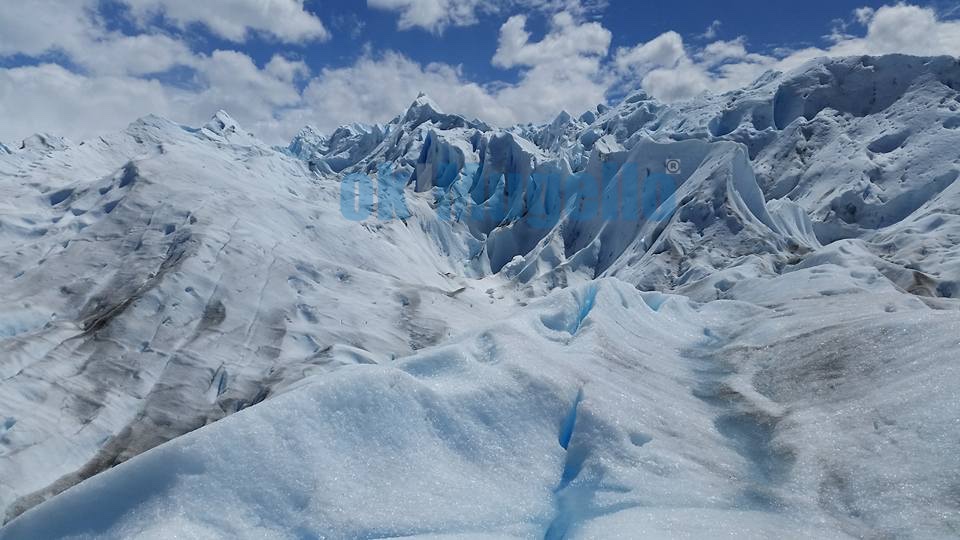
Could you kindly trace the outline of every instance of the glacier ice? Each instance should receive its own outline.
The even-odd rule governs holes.
[[[42,134],[0,154],[0,392],[0,538],[706,538],[948,538],[960,531],[957,401],[960,295],[960,61],[894,55],[814,60],[788,73],[768,73],[745,89],[666,106],[638,91],[616,106],[558,116],[547,124],[500,129],[443,110],[423,94],[387,125],[346,125],[328,135],[306,126],[285,149],[264,145],[222,110],[198,129],[148,115],[119,133],[77,143]]]

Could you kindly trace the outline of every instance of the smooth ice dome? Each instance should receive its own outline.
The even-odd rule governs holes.
[[[424,94],[386,125],[344,125],[328,135],[306,126],[285,149],[264,145],[222,110],[200,129],[149,116],[120,133],[74,145],[44,134],[0,153],[0,298],[0,504],[5,522],[0,539],[44,538],[951,538],[960,530],[960,470],[957,466],[960,302],[960,60],[893,55],[811,61],[789,73],[768,73],[744,90],[666,105],[638,91],[616,106],[560,113],[550,123],[501,129],[442,110]],[[343,191],[365,177],[375,196],[358,204]]]

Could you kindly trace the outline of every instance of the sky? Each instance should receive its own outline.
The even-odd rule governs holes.
[[[629,0],[0,0],[0,141],[12,146],[32,133],[45,132],[80,140],[116,131],[142,115],[157,114],[188,125],[200,125],[221,108],[266,142],[282,145],[308,124],[326,132],[350,122],[386,122],[404,110],[422,90],[445,110],[499,125],[548,121],[564,110],[576,114],[640,90],[667,103],[745,86],[768,70],[789,70],[814,57],[894,53],[960,56],[960,0],[901,3],[836,0],[715,2],[683,0],[664,2]]]

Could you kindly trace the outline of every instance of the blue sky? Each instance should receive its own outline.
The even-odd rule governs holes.
[[[0,7],[0,141],[13,142],[39,130],[79,139],[119,129],[137,117],[153,112],[187,124],[199,124],[222,107],[268,142],[283,142],[307,123],[328,131],[347,121],[384,122],[395,116],[423,89],[447,110],[485,119],[494,125],[546,121],[564,108],[574,114],[640,89],[663,101],[686,99],[706,91],[723,91],[743,86],[768,69],[788,70],[815,56],[890,53],[960,55],[960,2],[935,1],[906,4],[841,0],[704,2],[700,1],[643,2],[614,0],[25,0]]]

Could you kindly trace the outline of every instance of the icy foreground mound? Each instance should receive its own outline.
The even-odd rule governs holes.
[[[8,521],[0,538],[251,537],[289,538],[476,537],[534,538],[877,537],[945,538],[960,530],[957,373],[960,212],[960,63],[955,59],[890,56],[812,62],[790,74],[769,74],[744,90],[667,107],[637,93],[618,106],[502,131],[442,110],[424,95],[388,125],[347,125],[328,136],[306,127],[287,149],[268,148],[222,112],[198,130],[148,116],[116,135],[77,145],[44,134],[0,154],[0,183],[5,193],[0,231],[0,292],[8,301],[0,312],[0,499]],[[374,199],[344,197],[342,186],[374,189]]]
[[[156,449],[68,491],[7,526],[1,538],[171,538],[290,538],[499,537],[522,538],[664,538],[722,536],[820,538],[859,537],[880,532],[892,536],[942,537],[955,522],[955,365],[951,365],[960,313],[934,311],[868,279],[837,275],[826,281],[808,269],[774,282],[751,280],[740,284],[775,304],[764,307],[733,300],[697,305],[681,297],[641,292],[615,279],[553,294],[514,317],[388,365],[349,367],[307,380],[295,390]],[[818,282],[846,288],[842,293],[816,290]],[[808,298],[777,293],[787,285]]]

